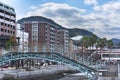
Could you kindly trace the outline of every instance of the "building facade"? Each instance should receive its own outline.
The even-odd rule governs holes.
[[[24,52],[22,51],[27,52],[28,52],[28,42],[29,34],[23,31],[23,28],[22,30],[20,24],[17,24],[17,25],[16,29],[17,27],[16,32],[16,38],[17,38],[19,38],[19,40],[19,41],[18,44],[19,42],[19,45],[18,48],[19,46],[18,51]],[[16,40],[18,41],[18,40],[18,39]]]
[[[29,33],[29,51],[33,51],[48,52],[53,52],[62,53],[62,54],[66,52],[67,52],[68,48],[68,31],[66,30],[62,30],[58,28],[58,27],[51,24],[47,22],[32,21],[30,22],[24,22],[23,27],[24,25],[24,31],[28,33]]]
[[[16,16],[14,8],[11,7],[5,4],[0,2],[0,35],[5,36],[15,36],[15,32],[16,20]]]
[[[69,39],[68,41],[69,37],[69,32],[66,30],[58,30],[58,49],[60,53],[64,53],[64,55],[67,55],[68,50],[68,46],[69,42],[68,43]]]
[[[12,8],[12,7],[5,4],[1,2],[0,3],[0,49],[1,49],[5,46],[6,42],[10,39],[10,36],[15,36],[16,32],[15,33],[16,29],[16,16],[14,8]]]

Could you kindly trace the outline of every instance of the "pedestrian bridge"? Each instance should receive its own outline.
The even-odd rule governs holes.
[[[11,52],[6,54],[5,54],[0,57],[0,66],[2,66],[12,61],[20,60],[33,59],[48,60],[49,61],[56,62],[69,66],[73,67],[75,69],[80,71],[81,72],[85,73],[86,75],[87,76],[91,78],[92,80],[96,80],[95,79],[97,76],[97,70],[89,66],[84,65],[83,63],[79,63],[74,60],[68,58],[61,55],[57,53],[51,52],[23,52],[25,53],[19,52]]]

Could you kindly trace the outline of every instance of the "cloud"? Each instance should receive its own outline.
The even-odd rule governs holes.
[[[34,10],[38,8],[35,6],[30,6],[30,9]]]
[[[19,1],[17,0],[11,0],[13,1],[7,0],[0,0],[0,2],[4,3],[8,5],[14,4],[14,2],[17,3]]]
[[[97,5],[98,1],[97,3],[97,0],[84,0],[85,4],[90,5]]]
[[[61,25],[67,28],[81,28],[89,30],[102,37],[103,36],[109,38],[113,37],[118,38],[120,38],[120,31],[119,33],[120,27],[120,14],[119,16],[120,10],[120,1],[116,1],[118,2],[110,2],[106,4],[99,6],[98,5],[93,7],[94,12],[87,13],[87,10],[86,9],[82,9],[70,6],[67,4],[48,3],[43,4],[37,7],[35,8],[37,9],[32,10],[29,12],[28,12],[27,16],[43,16],[49,18],[50,18]]]

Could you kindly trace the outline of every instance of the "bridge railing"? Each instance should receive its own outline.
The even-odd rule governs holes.
[[[106,64],[102,63],[99,63],[97,60],[95,61],[92,60],[92,57],[88,56],[88,57],[81,56],[79,55],[73,54],[69,56],[67,56],[67,57],[78,62],[79,63],[83,64],[94,69],[99,70],[107,70]]]

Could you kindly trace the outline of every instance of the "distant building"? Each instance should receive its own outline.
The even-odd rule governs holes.
[[[79,47],[75,45],[74,44],[72,38],[69,42],[69,49],[68,47],[69,51],[69,52],[67,56],[72,57],[74,57],[72,56],[76,53],[78,53],[79,49]]]
[[[58,49],[60,53],[65,53],[65,56],[68,52],[68,48],[69,40],[69,32],[66,30],[58,30]]]
[[[29,33],[29,51],[34,51],[49,52],[53,52],[62,53],[62,54],[66,52],[68,52],[68,38],[69,32],[66,30],[62,30],[60,29],[56,26],[47,22],[31,21],[29,22],[24,22],[23,27],[24,25],[24,31],[28,33]]]
[[[12,8],[12,7],[5,4],[1,2],[0,3],[0,48],[4,47],[7,41],[9,40],[10,36],[15,36],[16,32],[15,33],[16,26],[15,28],[16,24],[16,16],[14,8]]]
[[[18,50],[21,51],[27,52],[28,50],[28,43],[29,35],[26,31],[25,33],[23,29],[22,31],[20,27],[22,26],[19,24],[17,24],[16,34],[16,38],[19,37],[20,38],[19,41],[19,46]],[[18,41],[18,40],[17,39],[17,41]]]
[[[109,49],[107,50],[101,50],[97,51],[97,54],[100,55],[100,59],[103,61],[120,61],[120,49]]]

